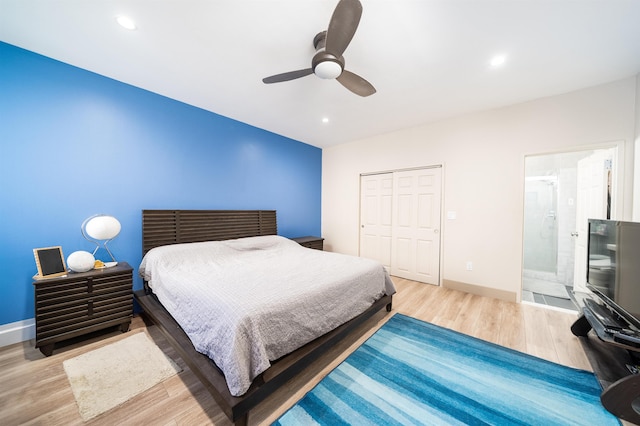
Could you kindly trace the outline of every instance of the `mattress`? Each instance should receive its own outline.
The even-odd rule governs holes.
[[[295,242],[280,236],[263,236],[232,240],[171,245],[154,248],[147,253],[140,264],[139,272],[161,303],[188,335],[197,351],[210,357],[223,372],[231,394],[238,397],[246,392],[254,378],[269,368],[271,362],[289,353],[362,313],[384,294],[391,295],[395,293],[395,288],[385,268],[373,260],[305,248]]]

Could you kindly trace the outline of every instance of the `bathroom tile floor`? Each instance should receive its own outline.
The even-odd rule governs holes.
[[[524,278],[523,285],[522,300],[528,302],[551,306],[574,311],[578,311],[578,304],[574,295],[572,287],[564,286],[558,283],[531,278]],[[566,295],[566,297],[558,297],[556,296]]]
[[[577,311],[578,309],[575,302],[573,298],[572,289],[568,288],[567,289],[571,298],[573,299],[568,299],[560,298],[543,294],[533,293],[534,302],[540,304],[557,307],[570,310]]]

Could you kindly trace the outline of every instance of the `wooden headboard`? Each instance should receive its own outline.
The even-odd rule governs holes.
[[[276,211],[272,210],[142,210],[142,217],[143,255],[153,248],[162,245],[231,239],[256,236],[277,234]]]

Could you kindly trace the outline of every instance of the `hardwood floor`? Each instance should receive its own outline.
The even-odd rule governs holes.
[[[62,366],[62,361],[124,338],[135,332],[147,332],[164,352],[183,368],[181,373],[146,391],[116,408],[88,422],[92,425],[204,425],[208,424],[227,425],[231,424],[204,388],[173,350],[155,327],[146,325],[141,317],[135,317],[130,332],[124,334],[116,331],[101,334],[57,348],[52,356],[44,357],[33,345],[33,341],[0,348],[0,422],[4,425],[74,425],[83,424]],[[523,304],[517,304],[419,283],[394,277],[398,292],[394,297],[394,308],[391,313],[381,312],[358,330],[352,338],[336,346],[331,352],[250,413],[249,424],[269,424],[290,407],[379,327],[394,313],[401,313],[568,366],[592,370],[579,341],[569,331],[576,314]]]

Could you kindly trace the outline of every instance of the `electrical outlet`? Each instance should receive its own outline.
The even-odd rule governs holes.
[[[466,264],[466,270],[471,271],[473,270],[473,263],[471,261],[467,261]]]

